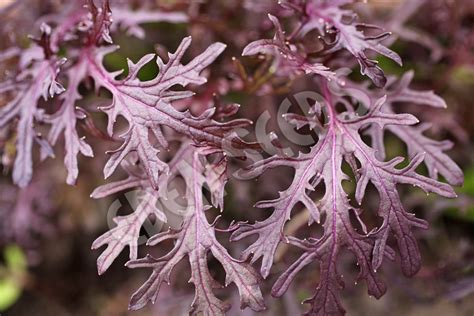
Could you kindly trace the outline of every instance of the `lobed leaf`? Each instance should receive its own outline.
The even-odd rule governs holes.
[[[251,266],[246,263],[238,261],[231,257],[223,246],[219,244],[215,236],[214,229],[208,222],[204,213],[206,209],[203,203],[202,194],[202,187],[206,179],[202,177],[205,168],[202,163],[199,152],[194,152],[193,157],[191,174],[186,174],[185,179],[187,184],[188,206],[189,211],[179,230],[157,235],[149,240],[149,244],[154,245],[166,239],[176,239],[174,247],[168,254],[158,259],[148,256],[143,259],[134,260],[127,263],[128,268],[152,268],[153,272],[147,281],[132,297],[129,308],[133,310],[139,309],[146,305],[148,301],[154,303],[162,282],[170,283],[170,273],[178,262],[187,256],[192,271],[190,281],[195,285],[195,295],[190,312],[194,315],[201,313],[208,315],[222,315],[230,308],[229,304],[222,301],[214,295],[213,289],[221,286],[211,277],[207,264],[207,255],[210,251],[221,264],[226,272],[226,285],[233,282],[239,290],[241,302],[241,308],[248,306],[258,312],[265,308],[262,295],[258,286],[259,278]]]
[[[379,129],[397,127],[403,130],[418,122],[413,115],[389,113],[383,108],[389,106],[387,97],[373,100],[364,116],[356,116],[351,107],[346,112],[337,113],[334,106],[338,102],[345,102],[344,95],[323,88],[329,122],[318,135],[318,141],[308,154],[301,154],[297,157],[274,156],[253,165],[250,169],[265,169],[288,165],[296,170],[291,184],[276,200],[258,202],[256,207],[273,208],[273,213],[266,220],[252,224],[242,223],[236,225],[230,240],[237,240],[254,235],[258,237],[243,253],[243,259],[251,257],[253,262],[262,257],[261,274],[268,277],[277,247],[282,240],[301,248],[304,252],[279,278],[273,287],[272,294],[280,297],[300,270],[316,260],[320,267],[320,280],[313,297],[305,302],[310,304],[309,315],[345,314],[340,298],[344,283],[336,265],[340,251],[347,248],[354,254],[360,270],[358,279],[366,281],[369,293],[378,298],[386,292],[386,286],[376,274],[384,258],[394,259],[394,251],[386,245],[388,236],[394,235],[400,252],[402,271],[410,277],[420,269],[421,258],[413,232],[415,228],[427,228],[427,223],[404,209],[397,188],[397,184],[410,184],[446,197],[456,197],[450,185],[419,174],[415,170],[424,159],[422,155],[414,156],[405,168],[397,168],[404,159],[399,157],[387,162],[378,159],[377,152],[363,141],[360,134],[366,127],[376,125]],[[355,196],[357,202],[361,204],[368,183],[372,182],[378,191],[380,199],[377,215],[383,219],[383,224],[369,232],[360,217],[362,211],[352,206],[341,182],[350,178],[341,170],[344,159],[351,167],[357,181]],[[310,212],[309,224],[321,222],[321,214],[326,215],[322,224],[324,232],[320,238],[311,238],[305,241],[284,235],[283,229],[292,211],[300,201]],[[325,192],[323,198],[316,202],[312,201],[308,194],[316,188],[320,182],[324,182]],[[354,225],[350,218],[351,211],[356,217],[358,224]],[[348,90],[355,88],[349,84]],[[372,100],[365,96],[363,100]]]
[[[33,61],[30,67],[23,70],[17,77],[16,81],[4,82],[0,87],[1,93],[11,92],[15,95],[9,103],[0,109],[0,127],[4,127],[18,116],[18,123],[16,129],[16,156],[13,171],[13,179],[14,183],[21,187],[25,187],[31,180],[33,172],[33,162],[32,155],[33,143],[38,136],[34,128],[35,121],[42,121],[42,112],[38,107],[38,103],[42,97],[45,100],[63,92],[64,88],[56,80],[60,66],[65,63],[65,59],[54,59],[49,60],[43,60]],[[41,141],[37,140],[42,147],[48,146]],[[46,150],[46,153],[51,154],[50,150]]]

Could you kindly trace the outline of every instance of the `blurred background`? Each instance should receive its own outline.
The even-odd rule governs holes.
[[[433,90],[447,101],[448,110],[409,109],[417,116],[432,123],[431,136],[437,139],[450,139],[456,144],[449,153],[465,172],[465,185],[457,190],[459,199],[448,200],[416,191],[403,190],[403,203],[431,224],[429,231],[416,231],[423,257],[423,268],[413,279],[404,278],[396,264],[385,264],[383,274],[389,286],[387,294],[379,300],[369,297],[364,285],[352,286],[355,273],[350,261],[341,269],[348,271],[344,300],[349,315],[474,315],[474,103],[474,0],[406,0],[370,0],[355,6],[363,21],[368,19],[394,33],[393,50],[400,54],[404,62],[403,68],[384,58],[378,59],[386,74],[400,75],[411,69],[415,70],[414,88],[424,90]],[[100,251],[90,251],[92,241],[108,229],[107,212],[114,199],[94,200],[88,198],[93,189],[104,182],[101,171],[106,158],[103,152],[113,146],[88,136],[96,154],[94,160],[81,158],[81,173],[76,187],[66,186],[62,155],[37,165],[33,182],[25,190],[19,190],[11,184],[11,176],[6,166],[0,183],[0,315],[136,315],[185,315],[192,300],[192,285],[186,283],[189,278],[175,278],[174,287],[164,286],[155,305],[136,312],[127,312],[129,297],[148,276],[149,271],[123,268],[129,254],[125,251],[104,275],[98,277],[95,262]],[[147,36],[145,42],[117,32],[112,38],[122,49],[106,58],[106,66],[112,70],[126,67],[125,56],[133,60],[152,51],[174,50],[182,37],[190,34],[196,39],[192,48],[199,52],[212,41],[219,40],[229,45],[222,60],[228,61],[235,55],[242,63],[229,63],[214,72],[223,77],[239,74],[239,65],[249,66],[250,61],[239,57],[244,46],[259,37],[268,38],[274,34],[265,14],[272,8],[273,1],[216,0],[210,1],[133,1],[133,3],[166,10],[183,10],[199,16],[189,24],[148,23],[144,26]],[[37,20],[42,15],[60,11],[65,4],[61,1],[18,1],[0,0],[1,50],[7,49],[13,42],[27,45],[27,34],[38,34]],[[286,173],[275,172],[265,176],[257,182],[231,184],[228,190],[224,220],[240,219],[252,221],[260,216],[250,206],[269,192],[276,192],[274,182],[285,186]],[[298,279],[298,286],[292,287],[281,301],[267,297],[269,311],[259,315],[292,315],[301,313],[300,301],[309,295],[319,275],[308,268]],[[241,115],[251,119],[279,104],[279,96],[242,89],[225,97],[242,104]],[[2,135],[2,165],[8,166],[14,152],[14,142]],[[389,150],[403,155],[405,150],[401,143],[388,138]],[[233,298],[234,305],[229,315],[254,315],[251,311],[238,309],[238,298]],[[99,113],[93,113],[96,129],[104,130],[104,117]],[[270,276],[262,289],[268,294],[276,276]],[[290,261],[282,258],[275,266],[275,271],[282,270]],[[96,96],[82,102],[100,102]],[[117,195],[118,200],[126,205],[126,200]],[[235,253],[244,245],[234,245]],[[150,68],[148,77],[157,71]],[[5,102],[0,97],[0,107]]]

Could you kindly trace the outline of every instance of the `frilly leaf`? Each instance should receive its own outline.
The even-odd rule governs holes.
[[[202,187],[204,180],[201,175],[204,171],[199,152],[193,154],[192,174],[185,177],[187,184],[187,192],[192,198],[191,211],[189,215],[185,217],[181,228],[177,231],[159,235],[152,243],[156,243],[170,238],[176,239],[174,247],[168,254],[158,259],[149,257],[131,261],[126,265],[133,268],[145,267],[154,269],[152,274],[142,287],[133,295],[130,304],[130,309],[136,310],[142,308],[149,300],[153,303],[163,282],[169,282],[169,276],[175,265],[185,257],[187,257],[192,271],[190,281],[195,285],[195,296],[191,308],[191,314],[223,315],[231,306],[217,298],[213,293],[213,289],[220,286],[210,275],[207,264],[207,255],[209,251],[221,263],[226,272],[226,285],[232,282],[238,287],[241,299],[241,308],[248,306],[254,310],[259,311],[265,308],[262,295],[258,286],[259,277],[250,265],[233,259],[216,239],[214,229],[208,222],[204,213],[205,209],[202,197]]]

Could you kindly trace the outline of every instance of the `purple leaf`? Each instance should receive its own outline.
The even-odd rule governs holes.
[[[2,93],[10,92],[14,94],[14,98],[6,105],[0,109],[0,127],[3,127],[10,123],[14,118],[18,117],[16,156],[13,172],[13,182],[23,188],[30,182],[33,172],[33,164],[32,157],[33,141],[36,137],[36,133],[34,127],[38,112],[38,103],[40,98],[49,99],[65,90],[56,80],[59,71],[59,67],[65,62],[65,59],[53,59],[48,60],[33,61],[31,66],[20,73],[17,77],[17,81],[3,82],[0,86]]]
[[[360,268],[359,279],[366,280],[370,294],[380,298],[386,290],[385,284],[377,278],[376,272],[385,257],[392,259],[394,255],[392,250],[386,246],[387,237],[393,233],[397,241],[401,256],[401,263],[404,273],[410,277],[420,269],[420,255],[412,230],[416,228],[427,228],[427,223],[404,210],[397,189],[397,184],[410,184],[446,197],[454,197],[455,193],[449,185],[418,174],[415,170],[424,159],[421,155],[413,157],[407,167],[400,169],[396,167],[405,159],[399,157],[387,162],[380,161],[376,156],[376,151],[361,140],[360,132],[368,126],[375,125],[380,128],[397,126],[403,129],[419,122],[413,115],[388,113],[382,109],[388,106],[386,97],[375,100],[368,106],[369,112],[365,115],[357,118],[351,110],[341,113],[336,112],[334,104],[345,101],[343,94],[338,93],[333,95],[323,86],[329,122],[319,135],[319,140],[309,153],[295,157],[273,156],[250,167],[247,175],[256,175],[256,170],[260,171],[281,166],[289,166],[296,169],[292,184],[276,200],[258,202],[257,207],[274,209],[272,215],[264,221],[253,224],[239,223],[231,237],[233,241],[257,234],[257,239],[243,253],[243,258],[252,257],[252,261],[262,258],[261,272],[264,277],[268,276],[278,244],[283,240],[304,249],[304,253],[287,271],[283,273],[275,284],[272,293],[276,296],[281,296],[287,289],[291,281],[302,268],[314,261],[319,261],[321,279],[313,297],[307,301],[311,306],[308,315],[345,314],[340,299],[340,291],[345,287],[342,278],[336,267],[337,258],[342,249],[347,248],[354,254]],[[342,164],[345,159],[350,165],[357,179],[356,200],[360,204],[364,196],[367,183],[372,182],[379,192],[380,201],[377,215],[383,218],[383,224],[377,229],[368,233],[359,215],[363,211],[354,209],[349,202],[348,196],[341,183],[349,178],[342,170]],[[321,238],[300,241],[292,237],[283,236],[283,228],[297,202],[304,204],[311,214],[310,223],[319,221],[320,213],[326,215],[323,224],[324,232]],[[324,182],[325,194],[319,202],[312,202],[308,195],[320,182]],[[351,210],[355,212],[362,230],[352,224],[349,215]],[[370,100],[365,93],[352,93],[353,96],[362,95],[364,100]]]
[[[325,65],[318,63],[311,63],[296,49],[295,45],[290,44],[286,37],[278,20],[276,17],[269,14],[269,18],[275,27],[275,35],[273,39],[268,39],[258,40],[247,45],[244,49],[242,55],[245,56],[260,54],[271,54],[280,61],[276,67],[281,70],[280,68],[288,69],[301,72],[304,74],[317,74],[330,80],[334,80],[337,79],[336,74],[332,72]]]
[[[52,197],[52,187],[51,183],[45,183],[46,176],[50,176],[43,173],[37,173],[30,184],[24,188],[19,188],[2,183],[0,198],[0,215],[2,219],[0,226],[0,238],[3,243],[16,243],[26,248],[32,248],[37,247],[40,237],[51,237],[57,230],[53,220],[55,206]]]
[[[414,157],[418,154],[423,154],[424,160],[429,172],[430,177],[436,179],[439,173],[452,185],[461,185],[463,182],[463,175],[462,171],[450,157],[444,151],[451,149],[452,145],[451,141],[437,141],[429,138],[423,134],[431,126],[425,122],[424,124],[413,126],[405,126],[398,124],[387,125],[386,129],[394,134],[406,143],[410,157]],[[445,108],[446,104],[444,100],[431,91],[417,91],[410,88],[409,85],[413,77],[413,72],[409,71],[398,82],[391,78],[388,87],[382,91],[370,91],[360,85],[357,85],[347,81],[343,90],[348,94],[354,97],[358,98],[363,90],[366,98],[372,102],[384,94],[386,95],[386,104],[382,109],[383,115],[394,115],[394,108],[399,103],[406,103],[420,105],[426,105],[437,108]],[[373,125],[367,130],[374,142],[377,151],[376,155],[379,160],[385,159],[385,150],[383,144],[383,138],[384,132],[379,126]]]
[[[112,23],[112,13],[110,7],[109,0],[102,0],[102,6],[98,8],[95,4],[93,0],[87,0],[87,8],[89,12],[78,27],[80,31],[88,33],[88,40],[89,44],[93,45],[97,44],[101,41],[111,44],[113,42],[110,33],[110,27]]]
[[[334,42],[330,43],[331,47],[325,52],[328,54],[342,49],[346,50],[356,58],[361,68],[361,73],[368,76],[374,83],[378,87],[383,87],[387,80],[381,68],[377,66],[377,61],[368,58],[365,51],[372,51],[388,57],[400,65],[402,64],[401,59],[395,52],[384,46],[381,42],[391,34],[387,32],[374,36],[367,36],[359,29],[362,27],[372,27],[374,26],[355,23],[356,15],[353,11],[346,9],[340,7],[355,1],[340,1],[330,2],[315,0],[304,2],[300,2],[294,5],[295,11],[303,12],[304,18],[300,29],[297,35],[303,37],[312,30],[317,30],[322,37],[328,34],[335,34]]]
[[[111,26],[111,30],[114,31],[118,28],[122,30],[126,31],[127,35],[134,36],[140,39],[144,39],[145,35],[145,32],[139,24],[160,22],[179,23],[184,23],[188,22],[188,18],[186,14],[182,12],[164,12],[156,10],[151,11],[144,9],[133,11],[127,8],[121,7],[113,9],[113,20],[114,22]]]
[[[51,124],[48,140],[52,145],[56,144],[61,133],[64,133],[65,149],[65,154],[64,163],[68,172],[67,181],[68,185],[74,185],[79,174],[77,157],[80,152],[85,156],[89,157],[93,157],[93,152],[91,147],[78,134],[76,127],[77,120],[84,116],[76,110],[76,103],[81,97],[78,91],[79,84],[85,79],[87,67],[85,63],[79,63],[68,70],[68,86],[67,91],[59,97],[63,102],[60,109],[52,115],[45,118],[45,121]]]
[[[139,188],[141,195],[138,202],[133,205],[134,212],[126,216],[120,216],[113,218],[117,226],[107,232],[95,240],[91,249],[97,249],[107,244],[107,248],[100,256],[97,261],[97,265],[99,274],[103,274],[123,250],[128,245],[130,249],[129,256],[131,260],[137,259],[137,253],[138,241],[140,237],[140,230],[146,220],[152,215],[162,222],[166,222],[167,219],[163,211],[158,208],[157,204],[158,200],[165,197],[165,190],[155,191],[151,188],[150,182],[143,170],[133,170],[125,165],[124,169],[130,174],[127,179],[115,182],[109,183],[96,189],[90,196],[94,198],[102,198],[128,189]],[[188,157],[192,155],[193,149],[189,144],[185,144],[176,154],[174,158],[169,164],[171,176],[176,176],[180,171],[180,164]],[[157,185],[161,188],[167,188],[169,177],[160,177]]]
[[[156,192],[146,192],[137,206],[133,213],[126,216],[115,217],[114,220],[117,226],[104,234],[95,240],[92,246],[92,249],[97,249],[108,243],[108,246],[97,260],[98,273],[103,274],[109,267],[126,246],[129,246],[130,252],[130,259],[137,259],[138,242],[140,230],[145,221],[149,218],[150,215],[155,215],[157,219],[163,222],[166,222],[166,217],[162,211],[156,207],[158,197]]]
[[[408,20],[421,11],[426,10],[423,6],[427,1],[425,0],[415,0],[402,2],[396,10],[394,10],[388,22],[385,22],[386,27],[394,33],[386,42],[388,45],[394,42],[398,39],[420,45],[424,46],[432,52],[430,56],[433,61],[437,61],[444,55],[444,49],[438,42],[427,33],[419,29],[412,28],[411,25],[407,26]]]
[[[252,267],[246,263],[235,260],[229,255],[227,251],[216,239],[213,226],[209,224],[204,213],[206,208],[203,204],[202,193],[202,187],[205,180],[202,176],[205,169],[200,158],[200,154],[197,150],[193,155],[191,174],[185,174],[185,180],[187,185],[188,207],[189,212],[183,220],[182,226],[179,230],[157,235],[149,240],[149,245],[155,245],[166,239],[176,239],[174,247],[168,254],[158,259],[148,256],[143,259],[134,260],[127,263],[128,268],[153,268],[152,274],[142,287],[132,296],[129,308],[133,310],[139,309],[146,305],[148,301],[154,303],[161,285],[164,282],[170,283],[170,275],[176,264],[187,256],[192,271],[190,281],[195,285],[195,296],[191,308],[191,314],[220,315],[224,314],[231,306],[214,296],[213,289],[221,286],[211,277],[207,264],[207,255],[210,251],[221,264],[226,272],[226,285],[233,282],[239,290],[242,309],[247,306],[258,312],[266,308],[258,285],[259,277]]]
[[[224,49],[225,45],[218,43],[213,44],[203,53],[184,66],[179,62],[192,41],[189,36],[183,40],[175,53],[169,55],[169,60],[166,64],[158,57],[156,61],[160,70],[156,78],[142,82],[137,77],[137,73],[146,63],[150,62],[156,57],[152,54],[146,55],[135,64],[129,60],[129,74],[124,80],[116,80],[117,73],[108,73],[101,63],[102,57],[117,48],[107,47],[95,51],[93,56],[88,55],[83,57],[89,59],[89,73],[94,79],[97,88],[104,87],[114,95],[113,103],[103,109],[109,117],[108,126],[108,133],[112,135],[115,122],[118,116],[123,116],[129,123],[128,129],[120,136],[125,141],[118,149],[114,150],[104,170],[105,178],[109,177],[124,158],[131,152],[136,152],[144,165],[153,187],[157,188],[159,174],[164,174],[168,172],[166,164],[158,158],[159,149],[153,146],[149,138],[150,129],[162,141],[160,126],[168,126],[177,132],[188,136],[197,143],[212,144],[220,148],[227,146],[247,146],[231,131],[235,128],[249,125],[249,120],[236,120],[224,123],[218,123],[212,119],[212,112],[196,117],[192,116],[189,112],[179,112],[171,105],[172,101],[190,97],[192,93],[185,91],[171,91],[170,88],[176,85],[186,86],[190,84],[200,85],[206,82],[206,78],[201,75],[202,70],[215,60]]]

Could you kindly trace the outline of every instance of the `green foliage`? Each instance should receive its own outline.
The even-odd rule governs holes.
[[[25,255],[21,248],[15,245],[8,245],[3,252],[5,262],[4,266],[0,267],[0,311],[5,311],[15,303],[19,298],[22,292],[24,279],[27,271],[27,263]]]

